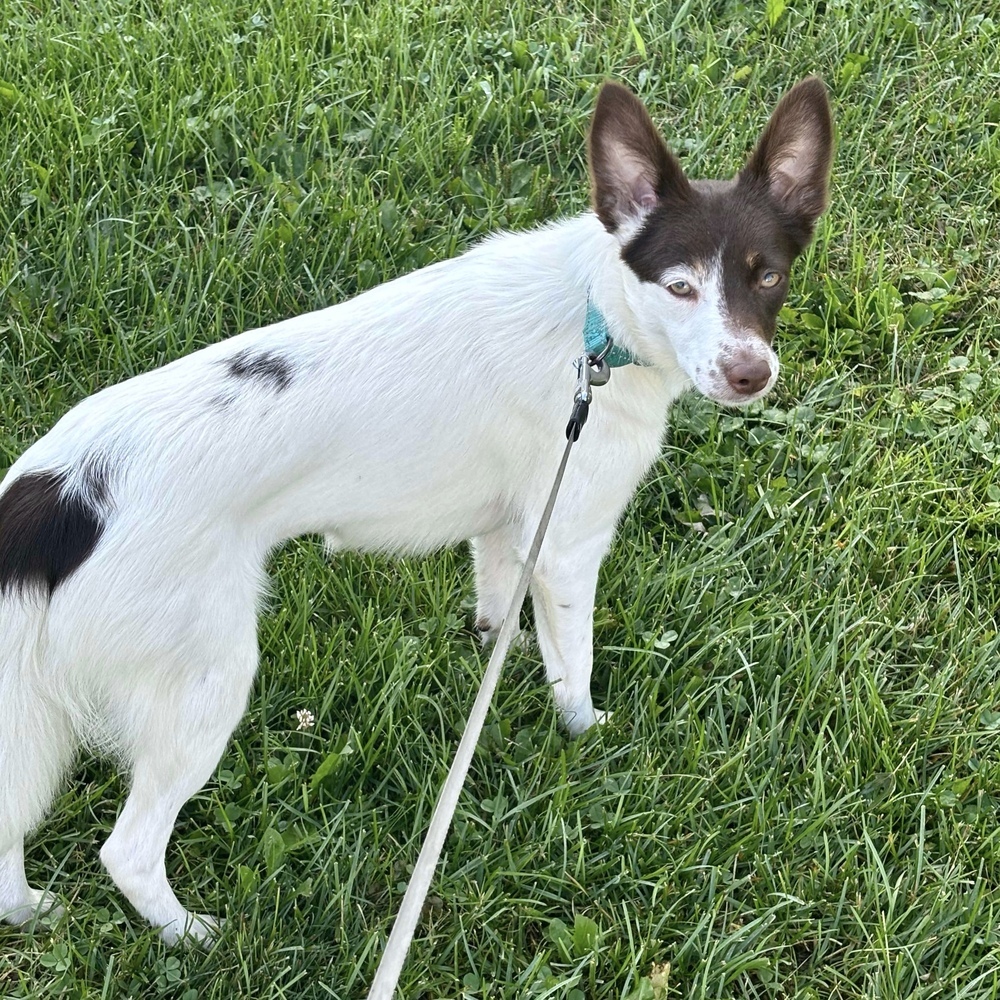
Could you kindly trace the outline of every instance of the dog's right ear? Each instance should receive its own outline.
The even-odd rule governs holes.
[[[640,100],[626,87],[610,81],[604,84],[599,94],[589,134],[589,165],[592,187],[591,197],[593,209],[609,233],[615,233],[621,229],[632,230],[652,208],[669,196],[685,198],[691,189],[679,163],[670,152]]]

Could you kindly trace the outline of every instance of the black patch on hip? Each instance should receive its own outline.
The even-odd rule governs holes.
[[[66,490],[68,475],[64,472],[41,471],[25,474],[14,481],[0,496],[0,595],[14,593],[23,594],[34,587],[42,588],[50,598],[56,588],[86,560],[100,539],[105,524],[92,502],[107,496],[107,482],[101,474],[92,469],[83,492]]]
[[[256,381],[269,386],[277,392],[283,391],[292,383],[294,368],[287,358],[271,351],[256,351],[250,348],[244,348],[225,362],[230,376],[239,379]]]

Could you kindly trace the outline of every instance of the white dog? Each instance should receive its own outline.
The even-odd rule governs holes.
[[[184,909],[166,880],[164,854],[179,808],[209,779],[244,708],[257,666],[256,616],[268,553],[291,536],[324,533],[332,550],[424,551],[473,539],[480,629],[489,636],[504,615],[561,453],[586,321],[592,351],[613,337],[617,372],[599,394],[566,476],[531,587],[538,641],[557,705],[570,732],[579,734],[601,718],[591,701],[592,613],[598,569],[625,505],[658,454],[669,406],[688,386],[725,405],[756,401],[774,384],[779,367],[771,342],[793,259],[805,248],[826,202],[833,136],[825,88],[808,78],[784,96],[744,169],[729,181],[688,181],[637,98],[620,84],[605,84],[597,102],[589,142],[593,212],[525,233],[498,235],[460,257],[399,278],[342,304],[237,336],[86,398],[15,463],[0,486],[0,916],[17,924],[54,904],[26,883],[22,839],[43,817],[80,744],[112,749],[131,766],[131,792],[100,857],[122,892],[166,940],[210,937],[217,922]]]

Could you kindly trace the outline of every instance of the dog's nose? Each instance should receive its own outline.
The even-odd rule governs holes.
[[[742,395],[750,396],[762,390],[767,384],[771,376],[771,370],[767,361],[761,358],[745,358],[722,364],[723,373],[729,386],[736,392]]]

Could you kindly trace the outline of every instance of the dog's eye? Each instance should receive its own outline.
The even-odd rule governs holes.
[[[778,272],[772,270],[767,272],[760,278],[760,286],[766,288],[774,288],[779,284],[783,276]]]
[[[666,287],[672,294],[678,297],[686,297],[691,295],[694,290],[690,283],[684,280],[680,279],[670,283]]]

